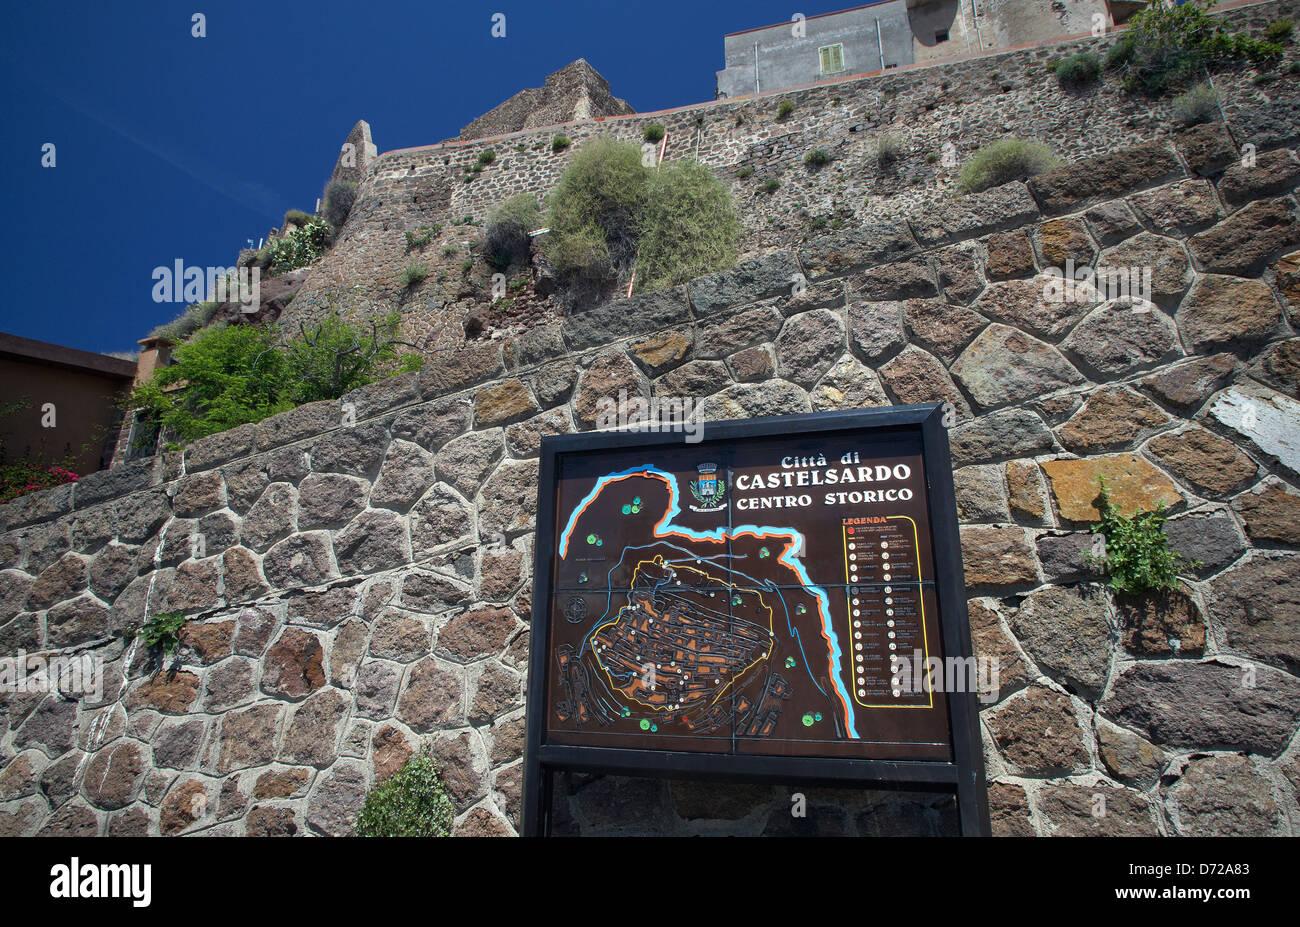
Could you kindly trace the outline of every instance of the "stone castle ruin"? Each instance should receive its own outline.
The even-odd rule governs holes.
[[[100,692],[75,698],[44,690],[0,693],[0,834],[350,834],[365,793],[422,748],[436,755],[455,807],[455,834],[515,834],[519,828],[535,499],[541,436],[592,429],[603,396],[695,396],[703,421],[932,401],[948,403],[968,603],[976,653],[999,660],[1000,688],[980,717],[995,834],[1300,834],[1300,222],[1300,85],[1283,62],[1280,79],[1261,82],[1247,65],[1213,75],[1222,118],[1183,128],[1167,102],[1128,95],[1109,82],[1065,90],[1044,65],[1079,50],[1106,50],[1113,34],[650,114],[635,114],[583,60],[526,89],[442,144],[378,154],[364,121],[352,129],[331,177],[357,183],[355,203],[335,243],[268,313],[296,326],[340,307],[365,314],[402,313],[405,337],[427,355],[422,369],[0,505],[0,653],[93,656],[104,669]],[[478,226],[493,206],[518,193],[546,194],[582,143],[602,135],[639,142],[648,125],[663,125],[665,159],[698,158],[732,189],[744,224],[739,263],[681,286],[566,313],[528,268],[508,300],[491,298],[491,271],[473,256]],[[807,818],[790,817],[790,788],[570,775],[557,785],[555,831],[576,834],[941,834],[956,828],[948,796],[807,789]],[[1136,599],[1112,593],[1089,559],[1100,477],[1126,512],[1167,505],[1169,546],[1196,562],[1173,593]],[[1009,133],[1048,143],[1064,166],[972,195],[956,192],[954,163]],[[1149,297],[1048,299],[1044,286],[1069,260],[1077,267],[1149,268]],[[174,667],[160,671],[114,633],[162,611],[188,615]],[[1300,16],[1297,0],[1276,0],[1222,10],[1231,27],[1258,35],[1270,22]],[[401,269],[418,257],[430,273],[417,287],[400,284]],[[824,167],[804,164],[815,147],[833,156]],[[438,229],[414,252],[406,233]],[[898,157],[877,156],[887,135]]]

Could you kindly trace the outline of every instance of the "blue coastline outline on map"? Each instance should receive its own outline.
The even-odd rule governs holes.
[[[632,477],[658,478],[664,481],[669,489],[669,504],[663,516],[652,528],[655,538],[675,535],[697,541],[721,542],[748,534],[759,538],[774,537],[789,539],[777,561],[795,571],[804,586],[817,598],[823,633],[830,647],[831,672],[830,676],[845,711],[845,724],[848,737],[858,740],[851,696],[844,684],[841,668],[842,652],[836,635],[831,624],[829,596],[825,590],[814,584],[798,557],[804,546],[804,534],[791,527],[758,526],[750,524],[735,526],[729,536],[724,526],[703,533],[674,523],[681,511],[679,503],[680,493],[676,476],[649,464],[598,477],[594,487],[573,510],[560,537],[558,554],[562,560],[567,556],[569,541],[579,518],[607,485]]]

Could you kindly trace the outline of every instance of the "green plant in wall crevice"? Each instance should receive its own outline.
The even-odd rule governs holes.
[[[187,617],[183,613],[170,612],[156,614],[137,627],[128,629],[123,636],[125,640],[139,639],[149,651],[160,651],[163,655],[168,656],[175,652],[180,642],[180,633],[187,621]]]
[[[413,755],[392,777],[368,790],[355,824],[356,835],[364,837],[444,837],[450,835],[454,811],[436,763],[427,753]]]
[[[1126,516],[1114,503],[1104,477],[1099,477],[1100,493],[1097,501],[1102,520],[1091,529],[1104,537],[1104,549],[1085,552],[1085,560],[1103,569],[1109,578],[1107,585],[1115,592],[1131,595],[1166,592],[1177,588],[1180,568],[1185,566],[1194,569],[1200,566],[1200,561],[1187,561],[1178,552],[1168,549],[1168,538],[1163,529],[1167,516],[1165,503],[1158,504],[1155,509]]]

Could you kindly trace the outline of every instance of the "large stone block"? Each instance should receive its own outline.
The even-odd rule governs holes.
[[[1270,782],[1249,757],[1228,755],[1195,758],[1186,768],[1179,779],[1166,791],[1171,817],[1179,833],[1188,836],[1275,836],[1285,833],[1285,815],[1275,800]]]
[[[1115,837],[1160,836],[1149,801],[1137,791],[1100,785],[1049,784],[1039,794],[1037,800],[1040,814],[1046,824],[1046,833],[1054,836]]]
[[[687,301],[685,287],[672,287],[666,289],[621,300],[615,300],[568,316],[562,324],[564,339],[571,350],[579,351],[607,344],[622,338],[641,335],[688,323],[692,317]]]
[[[1116,635],[1105,592],[1098,585],[1072,587],[1050,586],[1037,590],[1028,597],[1012,619],[1012,629],[1038,665],[1058,675],[1091,696],[1096,696],[1105,684]]]
[[[958,466],[1049,452],[1054,446],[1053,435],[1037,414],[1025,408],[1012,408],[991,413],[955,427],[948,433],[953,462]]]
[[[1092,394],[1083,405],[1058,431],[1061,442],[1067,449],[1080,455],[1128,447],[1169,422],[1169,417],[1152,402],[1125,388],[1112,386],[1100,389]]]
[[[332,428],[340,427],[343,417],[338,400],[324,400],[303,405],[263,420],[257,424],[257,446],[259,450],[269,450],[305,438],[317,435]]]
[[[421,395],[426,399],[434,399],[495,378],[506,371],[499,342],[488,340],[467,343],[452,350],[440,351],[425,364],[419,375],[418,386]]]
[[[980,407],[988,409],[1040,396],[1068,386],[1083,382],[1083,377],[1051,346],[1011,327],[995,323],[986,328],[962,354],[952,366],[952,373]]]
[[[411,547],[406,520],[392,511],[371,509],[359,515],[334,537],[334,550],[340,572],[346,575],[375,572],[392,568],[411,561]]]
[[[927,248],[945,242],[982,235],[999,229],[1016,227],[1032,220],[1038,215],[1038,208],[1026,185],[1018,180],[983,191],[958,198],[940,208],[930,208],[909,216],[909,221],[918,241]]]
[[[1230,274],[1247,277],[1255,276],[1274,258],[1300,244],[1300,225],[1291,206],[1286,199],[1254,201],[1209,229],[1199,233],[1188,240],[1188,247],[1202,269],[1211,273]]]
[[[1091,203],[1116,197],[1127,192],[1144,188],[1182,175],[1182,170],[1172,150],[1160,141],[1136,145],[1077,162],[1030,178],[1027,185],[1045,214],[1071,212]]]
[[[337,575],[328,531],[314,531],[292,536],[277,543],[268,551],[263,560],[263,571],[269,582],[275,587],[288,588],[317,585]]]
[[[1300,403],[1286,396],[1248,382],[1221,391],[1214,399],[1209,408],[1209,415],[1234,432],[1234,440],[1243,439],[1293,472],[1300,475]]]
[[[811,280],[840,275],[856,269],[899,261],[916,253],[919,249],[906,224],[899,222],[884,222],[851,231],[818,238],[801,248],[799,254],[800,263]]]
[[[1292,673],[1300,673],[1300,555],[1283,553],[1271,554],[1256,553],[1252,558],[1229,569],[1211,581],[1212,599],[1211,612],[1225,632],[1225,643],[1227,649],[1285,668]]]
[[[704,316],[724,308],[741,305],[791,292],[800,277],[800,270],[793,253],[784,250],[771,254],[745,260],[728,270],[694,279],[688,286],[691,305],[699,315]]]
[[[780,377],[809,389],[833,363],[844,350],[845,332],[843,323],[838,316],[825,309],[817,309],[796,316],[787,321],[776,342]]]
[[[1112,504],[1126,514],[1152,510],[1161,502],[1172,507],[1183,501],[1183,497],[1169,478],[1146,460],[1131,454],[1116,454],[1087,459],[1046,461],[1041,465],[1048,478],[1059,513],[1063,518],[1073,522],[1094,522],[1100,520],[1101,515],[1095,504],[1100,498],[1101,478],[1105,478]]]
[[[1283,321],[1281,309],[1269,288],[1262,281],[1212,274],[1201,274],[1177,312],[1178,327],[1189,346],[1197,353],[1208,353],[1224,349],[1250,349],[1267,342],[1279,329]]]
[[[967,587],[1033,585],[1039,581],[1033,550],[1022,528],[1015,526],[973,526],[961,526],[960,530],[965,578]]]
[[[1210,661],[1205,662],[1171,661],[1132,664],[1122,669],[1099,707],[1102,714],[1137,731],[1153,743],[1179,750],[1238,750],[1276,756],[1290,742],[1300,718],[1300,681],[1281,671],[1262,666],[1241,667]]]
[[[1211,497],[1225,495],[1246,482],[1254,482],[1258,469],[1254,461],[1230,442],[1204,429],[1195,426],[1179,432],[1163,434],[1149,442],[1147,450],[1167,471],[1202,494]]]
[[[1080,360],[1085,368],[1107,378],[1122,375],[1140,367],[1162,362],[1181,354],[1176,326],[1168,316],[1144,302],[1121,299],[1106,302],[1089,313],[1061,345],[1070,356]]]
[[[1089,765],[1089,754],[1085,745],[1088,735],[1077,719],[1069,697],[1042,686],[1033,686],[1007,700],[992,714],[986,713],[982,716],[1002,757],[1015,774],[1034,776],[1063,776],[1085,771]]]

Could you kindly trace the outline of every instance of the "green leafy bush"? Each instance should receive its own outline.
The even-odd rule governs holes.
[[[454,813],[453,807],[434,760],[426,754],[417,754],[409,759],[393,776],[368,791],[355,825],[356,834],[363,837],[441,837],[450,835]]]
[[[977,192],[1015,180],[1023,180],[1029,177],[1052,169],[1065,163],[1043,143],[1008,137],[983,146],[962,166],[958,180],[959,187],[969,193]]]
[[[248,325],[214,326],[201,331],[174,352],[172,364],[158,370],[152,379],[136,387],[124,402],[126,408],[144,413],[181,444],[267,417],[316,399],[335,399],[352,389],[394,373],[416,368],[420,362],[419,355],[398,356],[400,315],[395,314],[366,324],[346,322],[333,314],[313,328],[301,329],[297,337],[282,343],[278,329]]]
[[[404,234],[408,250],[420,250],[427,246],[436,234],[440,232],[442,228],[441,224],[436,224],[432,226],[421,226],[414,233],[407,230]]]
[[[265,418],[293,406],[281,396],[285,370],[283,354],[275,350],[274,329],[242,325],[205,328],[175,350],[172,364],[157,371],[153,378],[137,387],[126,401],[129,408],[151,412],[161,426],[182,443]]]
[[[645,142],[652,143],[658,143],[663,139],[666,133],[665,127],[661,124],[655,123],[646,127],[643,133],[643,138]]]
[[[1176,589],[1179,569],[1184,558],[1170,548],[1162,526],[1167,518],[1163,502],[1154,510],[1126,516],[1113,504],[1104,477],[1100,481],[1099,510],[1103,519],[1091,529],[1105,537],[1104,553],[1088,552],[1085,556],[1088,561],[1102,567],[1109,576],[1108,586],[1116,592],[1136,594]],[[1197,561],[1188,566],[1200,566]]]
[[[560,152],[570,147],[572,143],[570,139],[564,135],[556,135],[552,140],[551,145],[552,151],[556,153]]]
[[[651,179],[646,203],[639,220],[638,291],[647,292],[682,283],[699,276],[729,267],[735,263],[741,227],[730,193],[709,168],[692,159],[664,165]]]
[[[1290,20],[1280,20],[1270,23],[1265,30],[1265,36],[1268,41],[1280,44],[1286,43],[1290,41],[1294,32],[1294,22]]]
[[[1079,87],[1097,80],[1101,71],[1101,60],[1094,52],[1084,52],[1066,57],[1057,62],[1054,71],[1059,84],[1063,87]]]
[[[496,158],[496,153],[494,149],[489,148],[481,152],[478,156],[477,163],[482,166],[486,166],[494,162]]]
[[[399,284],[405,289],[414,288],[427,279],[430,273],[429,269],[420,261],[411,261],[400,273],[398,279]]]
[[[637,144],[599,137],[583,145],[576,153],[549,198],[548,234],[543,248],[558,278],[572,277],[591,278],[598,270],[596,264],[607,264],[616,274],[629,270],[635,256],[637,217],[645,203],[651,172],[642,162],[641,150]]]
[[[830,164],[834,159],[832,155],[824,148],[816,148],[806,153],[803,160],[806,165],[815,170]]]
[[[394,374],[419,369],[423,359],[418,353],[400,354],[398,348],[404,345],[399,339],[402,315],[395,313],[363,323],[352,323],[332,313],[315,326],[300,328],[300,333],[284,346],[286,381],[283,395],[295,405],[321,400],[340,398],[349,391]]]
[[[1198,82],[1209,67],[1233,60],[1246,59],[1257,65],[1272,65],[1282,56],[1282,47],[1277,41],[1255,39],[1245,34],[1229,32],[1224,25],[1208,13],[1218,0],[1188,0],[1180,5],[1164,4],[1148,6],[1133,15],[1124,34],[1107,55],[1107,68],[1118,72],[1123,86],[1130,91],[1140,91],[1152,95],[1164,95]]]
[[[311,216],[305,225],[290,230],[271,240],[267,245],[271,274],[279,274],[312,264],[329,248],[333,239],[333,228],[323,216]]]
[[[356,183],[334,180],[327,185],[323,199],[322,211],[326,219],[337,229],[342,228],[346,221],[354,205],[356,197]]]
[[[157,649],[168,655],[174,652],[179,645],[180,633],[187,621],[185,614],[172,612],[157,614],[149,618],[137,628],[128,629],[125,637],[129,639],[138,636],[147,648],[151,650]]]
[[[877,161],[880,166],[885,167],[895,162],[901,157],[903,150],[902,142],[896,135],[886,134],[877,139],[876,150]]]
[[[1214,121],[1219,118],[1220,111],[1217,93],[1210,85],[1203,83],[1197,85],[1190,90],[1175,97],[1171,104],[1173,117],[1178,123],[1187,126]]]
[[[775,178],[766,180],[762,187],[763,191],[769,194],[776,192],[780,188],[781,184],[779,180]]]
[[[754,168],[749,165],[744,165],[737,170],[736,175],[738,179],[743,180],[747,179],[752,176],[755,172]]]
[[[795,107],[793,102],[787,99],[780,102],[777,113],[779,119],[785,119],[793,113]]]
[[[531,252],[531,240],[529,233],[541,225],[541,210],[535,196],[531,194],[519,194],[496,206],[488,215],[481,247],[488,263],[497,270],[504,271],[513,265],[527,265]]]

